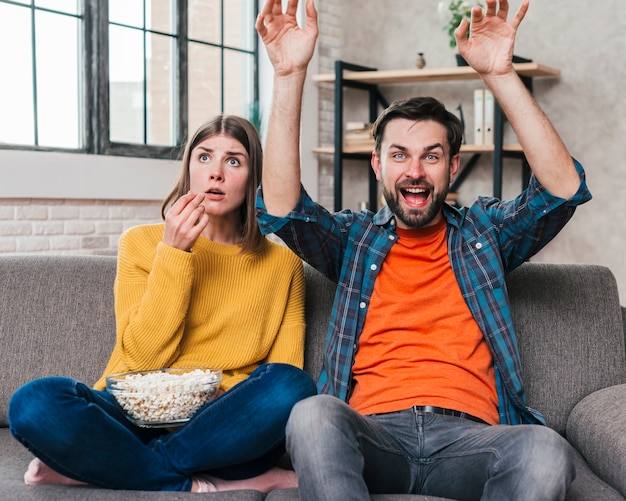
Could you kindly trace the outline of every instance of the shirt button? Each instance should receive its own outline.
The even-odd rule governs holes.
[[[390,235],[388,236],[389,240],[393,240],[391,241],[395,240],[395,235]]]
[[[371,270],[374,271],[377,269],[377,265],[376,264],[372,264],[370,267]]]
[[[365,302],[361,302],[359,305],[360,308],[363,309],[366,307],[366,303]]]
[[[477,242],[475,246],[476,249],[481,249],[482,247],[482,243],[478,242]]]

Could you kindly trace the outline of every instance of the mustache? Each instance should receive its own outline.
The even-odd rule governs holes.
[[[429,189],[430,191],[434,191],[434,185],[422,178],[408,178],[410,179],[405,179],[396,183],[394,187],[398,190],[416,187],[417,186]]]

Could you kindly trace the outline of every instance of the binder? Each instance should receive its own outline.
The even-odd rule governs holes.
[[[484,143],[484,89],[474,89],[474,145],[483,145]]]
[[[488,89],[484,89],[484,123],[483,127],[484,131],[484,145],[494,145],[494,98],[493,93]]]

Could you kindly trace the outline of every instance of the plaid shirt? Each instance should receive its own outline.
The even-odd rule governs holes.
[[[502,201],[492,198],[479,198],[471,207],[458,209],[445,205],[444,214],[447,221],[447,241],[449,258],[465,301],[484,335],[493,355],[496,377],[500,422],[509,424],[532,423],[545,423],[543,416],[526,404],[519,353],[506,289],[505,276],[543,248],[562,228],[572,216],[577,206],[591,199],[582,166],[575,162],[581,181],[578,191],[569,201],[553,196],[532,176],[528,187],[514,201]],[[395,218],[386,205],[376,214],[346,210],[332,214],[311,200],[302,187],[300,198],[294,210],[283,219],[266,213],[261,186],[257,194],[257,216],[263,234],[275,233],[300,257],[338,284],[325,347],[322,371],[318,380],[318,390],[347,401],[351,391],[353,362],[377,275],[389,250],[398,238],[395,229]]]

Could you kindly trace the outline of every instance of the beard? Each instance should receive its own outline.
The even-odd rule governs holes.
[[[387,189],[383,183],[382,187],[383,195],[388,206],[395,216],[398,219],[409,228],[420,228],[429,225],[442,210],[449,191],[447,187],[443,192],[436,192],[433,185],[428,185],[431,195],[431,202],[425,207],[421,209],[413,209],[403,206],[400,201],[402,185],[398,183],[395,186],[393,192]],[[408,185],[413,183],[404,183]]]

